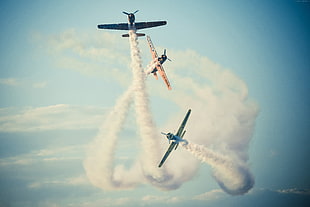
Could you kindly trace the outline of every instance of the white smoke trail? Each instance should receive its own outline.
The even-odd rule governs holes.
[[[254,183],[254,179],[248,168],[245,163],[243,163],[239,160],[235,160],[221,155],[216,153],[209,149],[201,145],[194,144],[190,143],[182,146],[190,152],[195,155],[195,157],[204,162],[208,163],[213,169],[213,175],[216,180],[222,189],[226,192],[232,195],[240,195],[246,193],[253,187]]]
[[[131,64],[133,75],[133,82],[130,88],[121,96],[101,127],[97,136],[90,146],[84,164],[87,176],[92,184],[98,187],[108,190],[133,188],[138,184],[147,181],[156,186],[163,188],[170,188],[165,186],[167,180],[171,178],[164,169],[158,169],[158,163],[160,155],[159,143],[157,131],[150,112],[148,96],[146,91],[145,84],[146,74],[142,67],[142,63],[138,46],[137,37],[134,32],[130,32],[129,42],[130,42],[132,64]],[[137,123],[142,140],[141,141],[143,151],[141,157],[141,166],[136,163],[127,171],[121,166],[115,167],[114,156],[118,138],[123,126],[133,99],[135,102],[135,107]],[[150,63],[148,70],[156,65]],[[140,179],[144,177],[147,179]]]
[[[147,66],[145,72],[145,73],[147,77],[150,73],[151,75],[151,73],[154,69],[156,65],[156,60],[152,60]]]
[[[172,177],[163,169],[158,169],[158,159],[160,155],[159,142],[157,131],[150,112],[148,96],[146,91],[145,82],[145,73],[142,67],[142,62],[136,34],[133,32],[129,32],[129,36],[131,51],[132,65],[131,65],[133,72],[133,79],[135,91],[135,105],[137,122],[138,124],[142,141],[141,141],[143,150],[142,159],[142,167],[144,175],[148,181],[152,184],[156,186],[165,188],[164,186],[166,181]]]
[[[114,163],[113,161],[118,137],[128,113],[129,108],[132,102],[132,97],[134,88],[132,85],[118,100],[115,106],[106,119],[94,141],[91,144],[88,151],[87,156],[84,162],[84,166],[87,175],[91,183],[96,186],[101,188],[110,190],[122,188],[132,188],[138,183],[139,175],[135,175],[137,179],[133,178],[133,175],[129,175],[127,171],[127,178],[130,177],[133,179],[125,179],[119,180],[120,178],[117,179],[115,175]],[[133,169],[130,170],[132,173]],[[120,177],[125,177],[123,176],[117,176]]]

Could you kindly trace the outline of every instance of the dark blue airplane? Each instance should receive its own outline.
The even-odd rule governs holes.
[[[101,29],[123,30],[131,30],[135,32],[136,31],[140,29],[142,29],[160,26],[165,25],[168,23],[165,21],[146,22],[139,22],[135,23],[135,15],[133,15],[139,11],[140,10],[136,10],[136,11],[132,13],[122,12],[128,16],[128,23],[110,24],[102,24],[98,25],[98,28]],[[145,36],[145,34],[141,33],[136,33],[138,37],[139,36]],[[129,37],[129,34],[124,34],[121,36],[125,37]]]

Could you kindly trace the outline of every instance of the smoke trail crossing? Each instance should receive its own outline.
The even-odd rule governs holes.
[[[148,97],[145,86],[145,80],[147,75],[142,67],[142,63],[136,33],[129,31],[129,38],[131,53],[131,65],[133,76],[133,81],[130,87],[117,101],[115,106],[106,119],[94,141],[90,144],[87,156],[84,162],[84,166],[87,175],[91,183],[96,186],[108,190],[133,188],[139,183],[147,181],[152,184],[161,188],[165,188],[165,181],[172,177],[164,170],[157,169],[157,164],[160,153],[157,131],[150,112]],[[116,149],[117,141],[119,134],[122,129],[130,107],[133,101],[135,102],[135,108],[137,123],[141,137],[142,153],[140,162],[142,165],[135,164],[127,171],[121,166],[115,167],[114,159]],[[154,65],[150,64],[148,70]],[[145,177],[145,180],[141,179],[141,177]]]
[[[140,133],[142,139],[141,143],[143,148],[142,162],[142,166],[144,174],[147,180],[151,183],[160,187],[166,183],[164,182],[171,177],[168,174],[165,170],[161,170],[157,168],[157,164],[160,151],[158,147],[159,145],[158,136],[157,131],[150,112],[148,96],[146,91],[145,82],[145,73],[142,67],[142,62],[136,34],[131,31],[129,33],[131,52],[133,76],[133,80],[135,87],[135,105],[137,122],[139,127]]]
[[[133,84],[118,100],[115,106],[106,119],[94,141],[89,147],[87,158],[84,162],[84,167],[86,171],[88,177],[93,185],[106,189],[110,190],[120,188],[130,188],[136,185],[137,181],[133,180],[129,181],[130,180],[116,180],[114,174],[114,155],[116,147],[118,137],[126,118],[130,106],[132,102],[133,88]]]

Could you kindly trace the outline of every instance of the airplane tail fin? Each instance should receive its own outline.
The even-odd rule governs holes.
[[[156,72],[153,73],[153,74],[156,80],[158,80],[158,76]]]
[[[143,33],[136,33],[136,34],[138,37],[145,36],[145,34]],[[129,34],[123,34],[122,37],[129,37]]]

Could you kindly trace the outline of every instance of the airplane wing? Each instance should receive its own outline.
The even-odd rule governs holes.
[[[164,163],[170,154],[171,152],[174,148],[176,144],[175,142],[172,142],[169,147],[161,161],[158,167],[161,167]]]
[[[177,132],[176,136],[181,137],[181,135],[185,127],[187,121],[191,112],[191,109],[189,109],[186,115],[179,128]]]
[[[147,40],[150,48],[153,60],[156,59],[157,60],[158,59],[158,55],[152,42],[149,36],[147,36]]]
[[[128,24],[126,23],[121,23],[119,24],[104,24],[98,25],[98,29],[106,29],[121,30],[128,30]]]
[[[158,71],[165,83],[168,89],[169,90],[171,90],[172,89],[169,81],[163,67],[159,62],[156,66],[156,67]]]
[[[139,22],[135,23],[135,26],[137,30],[140,29],[155,27],[165,25],[168,23],[165,21],[157,21],[155,22]]]

